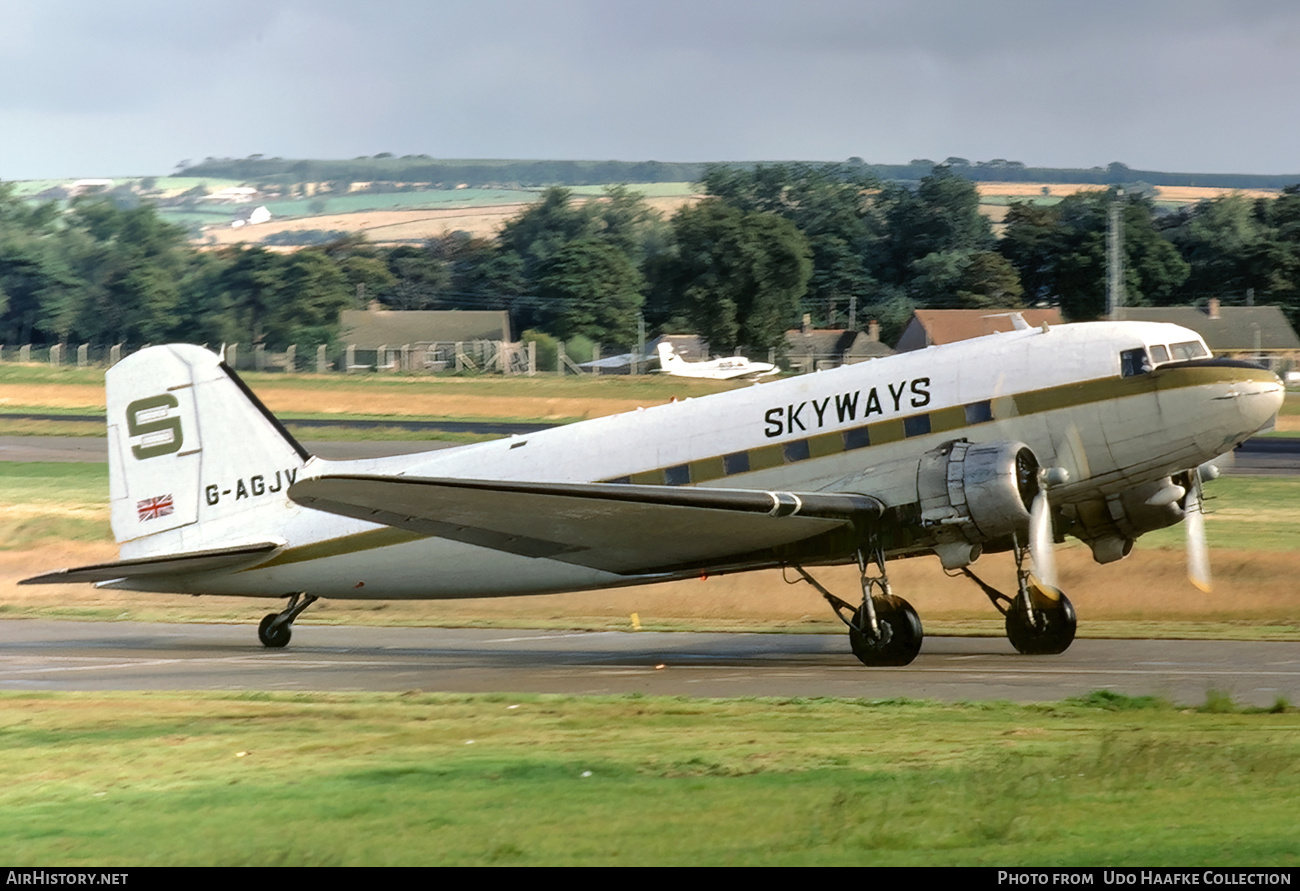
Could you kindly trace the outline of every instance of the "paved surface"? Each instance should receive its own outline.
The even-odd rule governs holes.
[[[1300,472],[1300,437],[1257,437],[1246,442],[1227,459],[1222,462],[1221,470],[1226,474],[1251,475],[1295,475]]]
[[[1079,640],[1060,657],[1017,656],[1004,639],[928,638],[917,661],[903,669],[867,669],[856,663],[840,635],[512,631],[499,629],[382,628],[300,625],[292,643],[285,650],[266,650],[257,643],[255,626],[98,623],[45,620],[4,620],[0,622],[0,689],[36,691],[207,690],[523,692],[581,694],[639,693],[707,697],[765,696],[904,697],[956,701],[972,700],[1054,701],[1104,688],[1130,695],[1160,695],[1184,704],[1201,704],[1210,690],[1226,691],[1240,704],[1271,706],[1280,695],[1300,703],[1300,642],[1272,642]]]

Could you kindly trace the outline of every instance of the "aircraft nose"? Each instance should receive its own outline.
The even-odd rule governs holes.
[[[1257,430],[1265,426],[1277,415],[1285,400],[1285,388],[1281,379],[1273,372],[1262,369],[1258,378],[1243,382],[1238,388],[1240,395],[1239,402],[1244,419]]]
[[[1263,367],[1243,362],[1230,362],[1218,359],[1223,371],[1221,382],[1227,386],[1215,399],[1221,401],[1230,401],[1240,415],[1242,432],[1248,434],[1253,433],[1268,425],[1282,407],[1285,397],[1285,386],[1277,375]]]

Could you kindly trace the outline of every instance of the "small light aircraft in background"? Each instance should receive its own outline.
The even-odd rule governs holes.
[[[668,341],[661,341],[657,347],[661,370],[665,373],[680,377],[719,380],[730,380],[753,379],[778,374],[779,370],[774,364],[752,361],[742,356],[727,357],[704,361],[689,362],[677,355],[673,346]]]
[[[417,455],[334,462],[309,455],[218,355],[189,344],[151,347],[130,356],[106,374],[111,513],[120,560],[40,575],[26,583],[91,582],[116,589],[289,598],[286,608],[263,618],[258,635],[268,648],[287,644],[295,618],[318,597],[373,599],[465,598],[603,588],[771,567],[787,567],[818,589],[847,626],[852,652],[866,665],[906,665],[922,647],[918,614],[888,585],[888,560],[935,554],[947,570],[967,573],[1003,613],[1010,642],[1023,653],[1062,653],[1075,637],[1076,612],[1052,580],[1052,544],[1069,534],[1083,541],[1100,564],[1122,559],[1142,533],[1187,520],[1192,579],[1208,585],[1199,469],[1267,424],[1283,402],[1279,378],[1254,364],[1212,358],[1198,334],[1175,325],[1116,321],[1030,329],[1021,322],[1014,331],[529,434]],[[1018,589],[1005,595],[978,579],[969,567],[986,551],[1012,554]],[[846,601],[813,579],[817,566],[857,563],[862,590]]]

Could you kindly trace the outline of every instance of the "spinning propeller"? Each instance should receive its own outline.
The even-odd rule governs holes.
[[[1054,538],[1050,506],[1048,500],[1046,483],[1044,481],[1032,503],[1030,515],[1029,548],[1038,579],[1043,585],[1057,589],[1056,570],[1054,551]]]
[[[1202,480],[1216,478],[1219,472],[1217,466],[1207,464],[1191,473],[1191,485],[1187,489],[1175,484],[1156,494],[1152,499],[1167,498],[1172,501],[1182,498],[1186,536],[1188,579],[1202,592],[1209,593],[1211,589],[1211,574],[1203,505]],[[1041,472],[1039,489],[1031,505],[1029,531],[1029,547],[1038,580],[1045,586],[1057,589],[1054,537],[1048,491],[1050,487],[1061,484],[1069,479],[1069,472],[1060,467],[1045,469]]]
[[[1192,484],[1184,503],[1184,520],[1187,536],[1187,554],[1188,576],[1193,585],[1206,594],[1211,591],[1211,580],[1208,548],[1206,539],[1202,492],[1202,471],[1198,470],[1192,473]],[[1207,465],[1206,474],[1210,479],[1217,475],[1217,470],[1211,465]]]

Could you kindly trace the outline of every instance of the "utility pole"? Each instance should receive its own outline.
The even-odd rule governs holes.
[[[1125,303],[1124,284],[1122,219],[1121,213],[1124,196],[1124,189],[1118,186],[1109,206],[1107,238],[1107,308],[1106,317],[1111,320],[1117,320],[1121,314]]]
[[[632,362],[631,371],[632,374],[640,374],[641,370],[641,365],[645,360],[645,343],[646,337],[645,320],[643,314],[638,314],[638,339]]]

